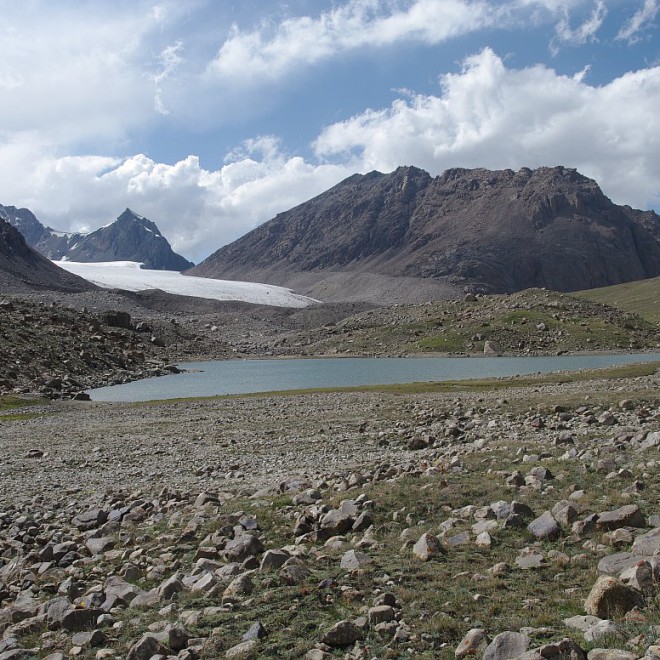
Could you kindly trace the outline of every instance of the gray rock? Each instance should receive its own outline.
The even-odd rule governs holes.
[[[535,553],[519,555],[515,560],[515,564],[521,569],[526,570],[541,568],[545,566],[544,558],[543,554]]]
[[[578,517],[578,511],[573,503],[567,500],[563,500],[556,503],[552,509],[551,512],[557,522],[564,527],[567,527],[573,523]]]
[[[642,556],[652,556],[655,554],[660,554],[660,527],[656,527],[650,531],[637,537],[634,542],[631,550],[632,554]]]
[[[114,538],[110,537],[101,537],[99,538],[92,538],[87,540],[85,544],[90,553],[94,556],[99,555],[113,548],[115,544]]]
[[[585,602],[585,609],[587,613],[605,619],[623,615],[635,607],[645,607],[645,599],[640,593],[616,579],[609,576],[600,576],[594,585]]]
[[[577,615],[563,620],[563,623],[568,627],[572,629],[584,632],[603,619],[589,615]]]
[[[262,571],[275,570],[282,567],[287,560],[292,556],[284,550],[272,549],[266,551],[263,556],[260,565],[260,570]]]
[[[328,630],[324,634],[321,639],[322,643],[332,647],[345,647],[353,644],[357,641],[363,638],[364,634],[361,628],[351,621],[347,620],[342,620],[335,624]]]
[[[550,643],[517,656],[515,660],[586,660],[587,656],[583,649],[571,639],[566,638],[558,642]]]
[[[228,649],[225,654],[225,658],[236,660],[255,660],[258,656],[258,647],[259,643],[258,640],[246,640]]]
[[[460,659],[469,656],[477,656],[482,654],[490,642],[490,640],[484,630],[476,628],[469,630],[457,647],[455,651],[455,657]]]
[[[239,602],[246,596],[252,593],[254,586],[250,573],[244,573],[234,578],[226,588],[223,593],[222,599],[224,603],[232,602],[233,603]]]
[[[226,545],[224,551],[227,561],[235,561],[240,562],[244,561],[247,557],[261,553],[264,549],[262,542],[257,537],[250,534],[244,534],[230,541]]]
[[[433,558],[447,554],[445,550],[437,537],[430,533],[424,533],[414,545],[412,549],[413,555],[414,557],[423,561],[427,561]]]
[[[622,582],[649,597],[653,595],[655,591],[654,584],[654,577],[651,565],[648,561],[640,561],[633,566],[626,569],[620,574],[619,578]]]
[[[132,645],[126,656],[126,660],[150,660],[152,656],[159,655],[167,656],[169,652],[166,646],[153,634],[147,633],[139,640]]]
[[[526,635],[517,632],[507,631],[497,635],[487,647],[484,653],[483,660],[508,660],[526,652],[529,646],[530,638]]]
[[[584,632],[584,638],[588,643],[592,643],[607,639],[609,640],[614,639],[620,642],[625,642],[627,639],[623,629],[611,620],[606,619],[598,622],[593,625]]]
[[[636,660],[640,656],[637,654],[632,652],[618,649],[594,648],[587,653],[587,660]]]
[[[367,554],[354,550],[349,550],[341,557],[340,567],[345,570],[354,570],[362,568],[369,565],[371,563],[371,559]]]
[[[367,613],[367,617],[370,625],[374,626],[380,623],[393,621],[395,617],[395,612],[392,606],[386,605],[378,605],[370,608]]]
[[[98,617],[105,612],[101,609],[82,609],[70,609],[63,615],[61,624],[62,628],[68,632],[74,632],[92,629],[95,627]]]
[[[337,509],[332,509],[323,516],[320,522],[321,528],[327,536],[333,536],[342,535],[350,531],[355,521],[352,516]]]
[[[267,635],[265,627],[257,620],[243,636],[242,640],[245,641],[260,639],[264,638]]]
[[[297,585],[302,583],[310,576],[310,570],[303,561],[296,557],[292,557],[286,562],[280,570],[279,575],[280,580],[285,584],[290,585]]]
[[[552,541],[558,539],[561,533],[561,529],[552,515],[550,511],[547,511],[530,523],[527,528],[534,536],[536,538],[540,540],[550,540]]]
[[[599,528],[609,531],[615,530],[621,527],[637,527],[635,528],[645,527],[646,523],[645,519],[639,508],[636,504],[630,504],[611,511],[606,511],[599,514],[597,524]]]

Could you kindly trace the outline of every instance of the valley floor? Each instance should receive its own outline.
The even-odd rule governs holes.
[[[548,645],[570,638],[575,658],[657,658],[659,653],[660,485],[660,374],[647,369],[623,377],[612,371],[600,378],[561,383],[539,382],[452,392],[352,392],[240,397],[131,405],[60,401],[8,408],[0,413],[0,451],[4,461],[0,498],[0,629],[0,658],[151,658],[287,657],[292,658],[450,658],[471,646],[460,641],[470,629],[476,654],[494,639],[488,658],[515,657],[497,646],[507,640],[519,652]],[[600,572],[615,576],[617,595],[589,596]],[[622,649],[618,655],[598,655],[598,647]]]

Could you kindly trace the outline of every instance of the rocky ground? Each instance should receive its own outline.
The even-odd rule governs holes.
[[[0,363],[7,365],[0,372],[0,394],[34,392],[66,399],[87,388],[120,383],[171,371],[175,362],[199,359],[218,359],[304,356],[367,355],[389,356],[431,354],[470,355],[484,354],[541,355],[588,351],[660,350],[659,326],[633,314],[570,296],[541,290],[530,290],[507,296],[466,296],[465,300],[379,307],[353,303],[321,304],[299,310],[180,297],[155,291],[133,294],[96,290],[74,294],[46,293],[8,297],[0,303]]]
[[[3,464],[0,498],[0,659],[15,658],[346,658],[431,658],[458,657],[617,660],[660,658],[660,374],[551,384],[541,378],[533,385],[448,393],[356,392],[243,397],[137,405],[55,401],[8,409],[0,414],[0,448]]]

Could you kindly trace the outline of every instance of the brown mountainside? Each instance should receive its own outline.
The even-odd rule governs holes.
[[[94,285],[79,277],[65,271],[57,266],[28,246],[20,232],[4,220],[0,218],[0,291],[8,293],[21,293],[44,289],[68,292],[78,292],[96,289]]]
[[[560,291],[581,290],[660,275],[660,216],[615,204],[603,194],[596,182],[565,167],[493,171],[482,169],[452,169],[435,178],[415,167],[401,167],[390,174],[355,175],[313,199],[275,217],[230,245],[223,247],[188,273],[201,276],[270,282],[295,287],[324,299],[387,299],[389,291],[395,298],[410,301],[418,294],[424,299],[469,289],[503,294],[531,287],[544,287]]]

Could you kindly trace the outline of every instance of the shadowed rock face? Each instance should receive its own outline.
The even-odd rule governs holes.
[[[8,292],[25,292],[42,289],[75,292],[94,290],[95,286],[83,279],[67,272],[52,263],[29,246],[19,231],[7,222],[0,218],[0,290]]]
[[[281,284],[317,281],[342,273],[366,274],[440,282],[495,293],[511,292],[530,287],[544,287],[561,291],[581,290],[660,275],[660,216],[611,203],[594,181],[564,167],[496,171],[452,169],[435,178],[415,167],[402,167],[389,174],[354,175],[319,196],[272,219],[240,239],[224,247],[189,272],[200,276],[266,281]]]
[[[127,209],[112,223],[88,234],[59,232],[43,226],[35,216],[27,209],[19,209],[9,206],[0,206],[0,217],[6,220],[22,233],[28,243],[47,258],[57,260],[65,258],[71,261],[90,262],[117,261],[141,261],[147,269],[182,271],[190,268],[193,264],[173,251],[168,241],[163,237],[155,223]]]

